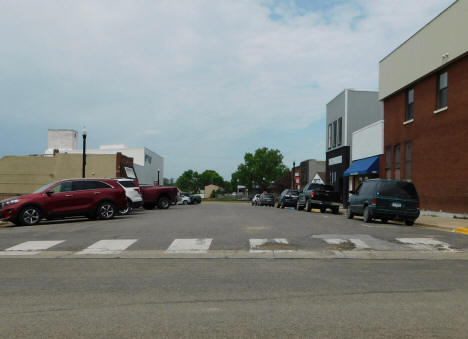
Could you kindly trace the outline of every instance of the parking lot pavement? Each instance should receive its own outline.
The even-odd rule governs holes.
[[[442,258],[464,258],[468,249],[468,236],[415,227],[410,227],[399,224],[365,223],[360,219],[349,220],[341,215],[315,213],[266,207],[253,207],[247,204],[220,203],[216,202],[192,206],[176,206],[166,210],[138,210],[134,215],[118,217],[108,221],[91,221],[84,219],[75,219],[44,222],[34,227],[0,227],[0,258],[53,257],[71,258],[100,256],[105,257],[147,257],[162,258],[183,256],[194,257],[340,257],[347,255],[365,258],[385,257],[391,252],[406,253],[407,257],[415,256],[419,259],[423,253]]]

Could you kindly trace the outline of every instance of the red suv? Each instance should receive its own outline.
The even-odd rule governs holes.
[[[43,218],[51,219],[69,216],[74,216],[83,215],[89,218],[109,219],[113,218],[117,211],[126,207],[127,201],[124,189],[114,179],[69,179],[55,182],[47,185],[30,194],[15,197],[0,201],[0,218],[8,220],[18,225],[35,225]]]

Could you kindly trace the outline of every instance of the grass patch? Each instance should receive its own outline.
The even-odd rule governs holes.
[[[271,251],[280,250],[295,250],[297,247],[293,245],[274,242],[268,242],[253,248],[256,250],[273,250]]]
[[[356,247],[354,243],[348,240],[338,244],[330,245],[328,248],[332,250],[348,251],[351,250],[355,249]]]

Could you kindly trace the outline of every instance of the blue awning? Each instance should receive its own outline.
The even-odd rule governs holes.
[[[372,173],[375,174],[379,173],[379,156],[375,156],[371,157],[354,161],[348,169],[344,172],[344,176],[350,176],[368,174]]]

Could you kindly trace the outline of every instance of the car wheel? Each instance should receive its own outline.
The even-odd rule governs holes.
[[[97,209],[97,215],[99,219],[104,220],[112,219],[115,215],[115,211],[116,211],[115,205],[111,202],[107,201],[100,203]]]
[[[131,200],[128,200],[127,202],[127,206],[124,208],[119,210],[119,214],[123,215],[127,215],[132,213],[133,209],[131,206],[132,203]]]
[[[20,211],[18,220],[20,225],[31,226],[39,223],[41,216],[40,210],[36,207],[32,206],[26,206]]]
[[[336,207],[332,209],[332,213],[335,214],[339,214],[339,209],[340,208]]]
[[[351,210],[350,206],[348,206],[346,211],[346,215],[347,219],[353,219],[354,215],[351,211]]]
[[[188,202],[187,201],[183,201],[183,205],[188,205]]]
[[[384,218],[381,218],[381,222],[385,224],[388,222],[388,219]]]
[[[166,197],[161,197],[158,201],[158,208],[161,209],[168,209],[170,205],[170,202],[168,198]]]
[[[282,202],[280,207],[283,209],[285,208],[284,202]]]
[[[320,208],[320,212],[323,213],[327,212],[326,211],[326,208]]]
[[[413,226],[414,222],[415,221],[411,219],[407,219],[406,221],[405,219],[405,224],[408,226]]]
[[[280,204],[281,205],[279,201],[278,200],[276,207],[279,208],[280,208]]]
[[[306,203],[305,210],[308,212],[310,212],[312,208],[311,203],[310,205],[310,201],[307,201]]]
[[[370,214],[369,208],[367,205],[364,209],[363,216],[364,220],[366,223],[370,223],[372,220],[372,218]]]

